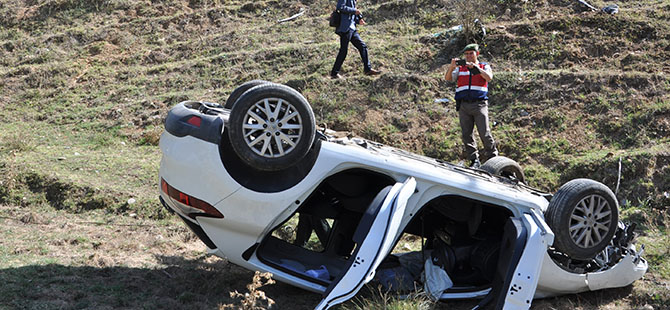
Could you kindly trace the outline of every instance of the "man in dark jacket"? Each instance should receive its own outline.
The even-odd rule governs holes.
[[[366,44],[361,39],[357,31],[356,24],[365,25],[365,21],[362,19],[360,10],[356,9],[356,0],[338,0],[336,8],[341,14],[340,24],[336,29],[336,34],[338,34],[340,38],[340,48],[334,65],[330,74],[331,78],[342,78],[339,72],[347,54],[349,42],[351,42],[358,50],[361,56],[364,68],[364,73],[367,75],[376,75],[380,73],[380,71],[372,69],[368,57],[368,53]]]

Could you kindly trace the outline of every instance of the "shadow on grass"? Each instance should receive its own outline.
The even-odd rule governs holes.
[[[557,297],[533,300],[530,310],[561,309],[596,310],[606,309],[636,309],[646,304],[653,305],[655,309],[666,309],[667,305],[661,300],[655,299],[652,295],[636,293],[632,285],[619,288],[565,295]],[[481,301],[477,299],[443,301],[436,303],[433,307],[425,309],[438,310],[470,310]],[[363,290],[354,300],[347,303],[350,306],[345,308],[347,310],[355,310],[366,309],[363,305],[368,305],[360,300],[361,298],[381,300],[378,292]],[[486,309],[497,309],[492,302]],[[415,308],[398,308],[401,309],[424,309],[419,307]],[[381,302],[372,304],[377,305],[384,304]],[[610,305],[619,305],[614,308]],[[379,307],[377,309],[383,309]]]
[[[611,309],[607,307],[602,306],[614,304],[624,305],[623,300],[628,300],[630,306],[640,305],[653,304],[653,300],[639,300],[633,290],[633,284],[629,286],[582,293],[565,295],[557,297],[541,299],[533,301],[533,309],[578,309],[582,310]],[[620,306],[622,308],[613,308],[616,309],[623,309],[628,307]]]
[[[252,281],[253,272],[244,269],[220,260],[214,263],[207,263],[204,258],[192,260],[171,256],[160,256],[161,267],[134,268],[118,266],[106,267],[80,266],[66,266],[57,264],[39,265],[0,269],[0,309],[111,309],[115,308],[134,309],[219,309],[219,305],[237,302],[230,297],[230,291],[247,292],[246,285]],[[321,299],[320,295],[311,293],[282,283],[278,283],[260,289],[277,302],[277,309],[312,309]]]
[[[571,309],[588,310],[611,309],[629,309],[629,306],[635,309],[645,304],[656,305],[660,304],[651,296],[643,296],[635,293],[632,284],[625,287],[573,294],[565,295],[557,297],[533,300],[530,310],[551,309]],[[479,301],[469,301],[463,300],[443,303],[439,303],[435,310],[439,309],[460,310],[471,309]],[[617,307],[611,308],[611,305],[621,305]],[[489,308],[493,308],[492,304]]]
[[[116,266],[107,267],[83,266],[68,266],[56,264],[38,265],[0,269],[0,309],[162,309],[219,309],[220,305],[238,303],[230,297],[230,291],[247,292],[246,285],[251,282],[253,272],[223,261],[207,262],[205,257],[191,260],[175,256],[158,256],[160,267],[140,268]],[[605,305],[627,300],[624,304],[635,305],[658,305],[658,301],[648,294],[636,293],[632,286],[533,301],[532,309],[552,309],[577,308],[581,310],[600,309]],[[277,303],[272,309],[313,309],[321,299],[321,295],[308,292],[283,283],[277,283],[260,289]],[[433,309],[448,309],[452,310],[471,309],[479,301],[471,300],[438,302]],[[93,258],[92,263],[104,265],[104,260]]]

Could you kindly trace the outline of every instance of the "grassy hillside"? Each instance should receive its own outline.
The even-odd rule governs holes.
[[[0,204],[17,206],[28,212],[102,213],[158,220],[166,217],[157,200],[158,141],[167,109],[184,99],[223,102],[231,91],[244,81],[258,78],[287,84],[301,91],[312,104],[318,124],[452,162],[459,162],[460,135],[454,103],[435,103],[435,98],[453,98],[453,85],[442,80],[448,63],[467,42],[478,42],[483,48],[481,59],[492,64],[494,75],[491,88],[491,122],[502,154],[521,162],[531,185],[553,192],[568,179],[589,176],[615,189],[621,159],[621,176],[618,194],[625,219],[641,224],[647,243],[667,242],[667,212],[670,202],[670,6],[663,0],[622,1],[617,15],[589,11],[576,1],[473,0],[482,9],[470,14],[453,2],[437,0],[359,0],[369,26],[362,26],[360,32],[369,47],[373,67],[383,69],[381,77],[364,77],[357,53],[352,48],[343,68],[345,81],[326,78],[338,49],[337,37],[325,21],[335,1],[317,0],[288,1],[162,0],[6,0],[0,2]],[[655,292],[670,280],[668,248],[650,246],[652,283],[633,293],[631,304],[669,305],[670,296]],[[446,29],[478,17],[486,28],[486,37],[470,30],[455,32]],[[296,14],[303,7],[307,13],[293,21],[277,24],[277,20]],[[591,5],[602,7],[609,3],[592,0]]]

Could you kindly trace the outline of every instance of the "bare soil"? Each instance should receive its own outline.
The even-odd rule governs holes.
[[[253,272],[236,266],[221,258],[205,254],[205,246],[182,224],[177,221],[156,222],[129,217],[119,217],[100,214],[70,214],[62,212],[34,212],[22,207],[0,206],[0,267],[0,309],[219,309],[220,305],[238,303],[228,295],[231,291],[247,292],[246,284],[252,282]],[[276,303],[277,309],[312,309],[320,299],[318,295],[281,283],[262,288]]]

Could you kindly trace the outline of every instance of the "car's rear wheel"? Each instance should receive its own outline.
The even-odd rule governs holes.
[[[227,109],[232,109],[236,101],[248,90],[256,86],[261,85],[272,83],[271,82],[263,80],[252,80],[242,84],[236,88],[232,92],[227,99],[223,107]]]
[[[500,176],[514,180],[518,180],[520,182],[525,183],[525,177],[522,169],[519,164],[515,161],[509,158],[502,156],[496,156],[487,160],[480,168],[480,169],[488,172],[494,175]]]
[[[243,161],[256,169],[268,171],[275,171],[287,168],[295,164],[307,154],[315,138],[316,128],[314,114],[307,100],[299,93],[288,86],[271,83],[256,86],[245,92],[237,101],[232,109],[228,127],[230,141],[234,150]]]
[[[550,202],[545,215],[547,223],[554,232],[555,236],[554,247],[574,259],[588,260],[594,257],[610,243],[616,231],[618,222],[618,203],[616,197],[609,188],[601,183],[588,179],[575,179],[561,186]]]

